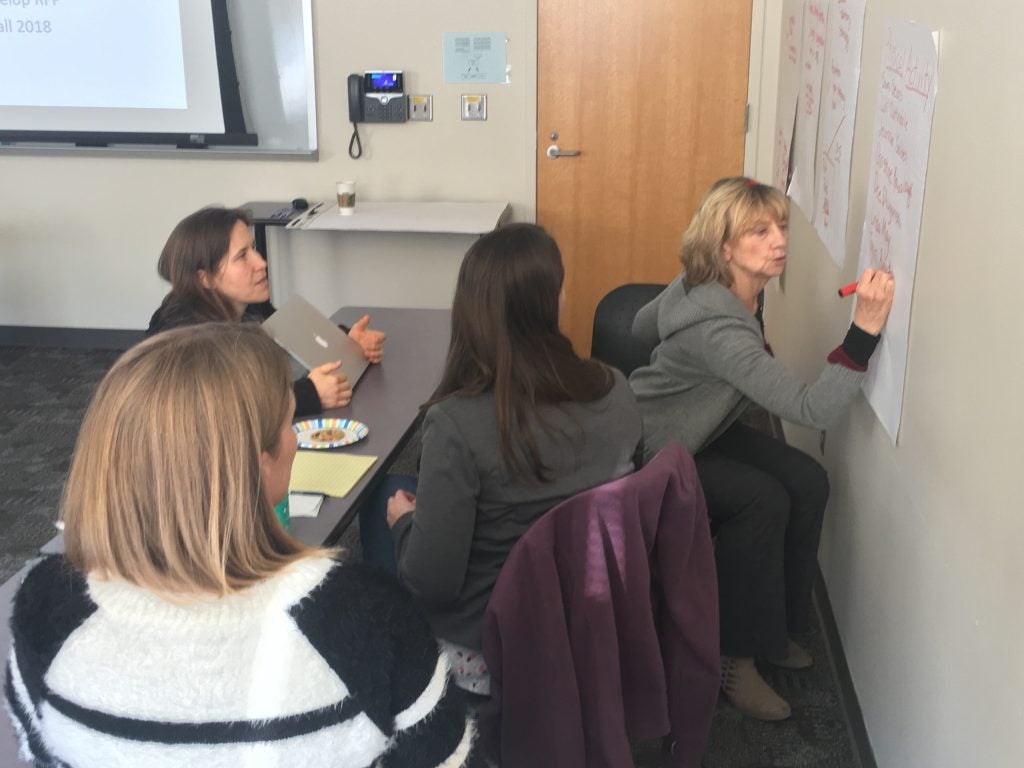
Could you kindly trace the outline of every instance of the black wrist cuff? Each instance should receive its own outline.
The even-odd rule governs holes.
[[[852,323],[841,346],[843,351],[852,361],[861,366],[866,366],[880,339],[880,335],[871,335]]]

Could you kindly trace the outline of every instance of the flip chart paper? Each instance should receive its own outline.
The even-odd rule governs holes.
[[[784,0],[782,23],[782,48],[779,72],[779,82],[777,98],[775,136],[773,151],[772,185],[785,192],[788,179],[800,80],[800,59],[804,4],[804,0]]]
[[[836,264],[841,267],[845,260],[852,146],[859,81],[865,0],[832,0],[828,16],[826,53],[821,94],[821,104],[815,172],[815,211],[813,219],[816,230]]]
[[[801,71],[793,146],[793,160],[792,177],[788,191],[791,198],[804,212],[810,221],[814,217],[814,173],[822,77],[824,65],[827,25],[828,3],[824,0],[806,0],[804,8],[803,28],[801,46]]]
[[[881,341],[872,358],[864,388],[868,399],[894,444],[899,433],[908,350],[909,328],[933,112],[937,91],[937,42],[931,30],[912,22],[889,19],[882,54],[881,80],[874,125],[867,203],[858,271],[871,267],[891,270],[895,280],[895,298]]]

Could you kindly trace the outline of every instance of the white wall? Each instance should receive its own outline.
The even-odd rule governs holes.
[[[885,18],[910,18],[942,31],[938,85],[913,306],[903,421],[899,444],[894,448],[863,397],[840,426],[827,435],[824,458],[833,486],[820,558],[877,761],[884,768],[989,766],[993,768],[1024,765],[1024,610],[1024,508],[1018,490],[1022,465],[1024,366],[1021,353],[1020,286],[1024,285],[1024,261],[1018,252],[1024,237],[1024,159],[1019,138],[1024,112],[1019,86],[1024,56],[1017,31],[1024,27],[1024,5],[1010,0],[968,3],[957,0],[868,0],[853,165],[850,254],[859,251]],[[824,356],[839,342],[849,321],[850,304],[836,300],[835,288],[855,278],[856,258],[837,270],[801,212],[794,211],[784,289],[773,283],[767,291],[768,334],[779,357],[811,380],[821,368]],[[757,162],[758,177],[770,179],[772,130],[779,38],[765,57],[762,100]],[[790,426],[787,437],[818,456],[819,435]],[[781,0],[767,1],[769,30],[779,30]]]
[[[513,203],[517,220],[533,220],[535,199],[536,1],[509,3],[487,0],[471,4],[442,0],[426,4],[387,0],[365,3],[314,0],[320,161],[221,160],[80,156],[29,156],[0,154],[0,325],[133,329],[144,328],[167,288],[154,271],[158,254],[173,225],[185,215],[206,204],[238,205],[248,200],[333,199],[335,180],[356,179],[360,200],[504,200]],[[351,303],[441,307],[449,303],[459,262],[470,240],[462,236],[384,236],[273,232],[270,243],[275,296],[297,289],[326,312]],[[347,122],[346,75],[374,68],[402,68],[406,73],[406,92],[434,95],[434,122],[399,125],[361,125],[365,156],[356,162],[346,154],[352,125]],[[443,84],[441,42],[443,31],[507,32],[510,40],[511,84],[465,87]],[[489,120],[481,124],[458,120],[459,96],[464,92],[487,93]]]

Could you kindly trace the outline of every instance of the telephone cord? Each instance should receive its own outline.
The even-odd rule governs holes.
[[[353,121],[353,133],[350,141],[348,150],[349,154],[352,159],[358,159],[362,156],[363,148],[362,150],[361,140],[358,131],[358,124]]]

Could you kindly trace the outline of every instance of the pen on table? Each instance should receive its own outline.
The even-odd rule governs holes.
[[[855,281],[837,290],[840,298],[845,298],[851,295],[856,291],[858,284],[859,283]]]
[[[304,222],[311,220],[314,216],[317,213],[324,207],[325,203],[323,202],[319,202],[311,207],[308,211],[306,215],[303,219]]]
[[[305,211],[298,217],[294,219],[286,225],[286,228],[300,228],[309,220],[325,205],[321,201]]]

